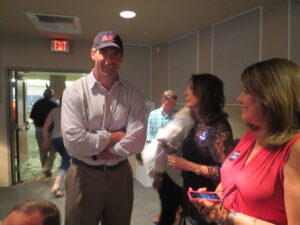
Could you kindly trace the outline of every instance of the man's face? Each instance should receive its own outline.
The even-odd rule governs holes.
[[[122,53],[120,49],[115,47],[106,47],[108,48],[98,49],[92,49],[91,52],[91,57],[95,63],[94,72],[95,77],[99,76],[99,78],[106,78],[110,77],[114,78],[118,76],[119,69],[121,65],[123,58],[123,57]]]
[[[164,108],[165,108],[169,111],[173,110],[176,104],[176,99],[172,98],[173,97],[169,97],[166,99],[167,98],[162,98],[162,103]]]
[[[35,211],[29,214],[26,214],[22,212],[13,211],[7,216],[3,222],[3,225],[42,225],[43,223],[43,217],[39,211]]]

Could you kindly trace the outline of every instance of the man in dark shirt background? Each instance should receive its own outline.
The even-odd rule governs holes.
[[[33,106],[30,116],[31,120],[32,119],[35,126],[35,134],[39,150],[40,159],[42,168],[42,171],[43,175],[39,178],[41,179],[53,176],[51,172],[56,155],[56,153],[51,143],[48,148],[43,148],[42,145],[43,140],[42,131],[43,126],[46,119],[49,113],[53,108],[57,107],[57,104],[50,99],[53,97],[54,93],[53,89],[47,87],[43,94],[44,97],[36,102]],[[51,138],[52,132],[49,132],[49,139]],[[49,128],[52,130],[53,126]]]

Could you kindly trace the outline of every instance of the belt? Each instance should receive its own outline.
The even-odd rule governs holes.
[[[128,160],[128,159],[122,161],[115,165],[110,166],[106,165],[92,165],[86,164],[86,163],[82,161],[72,157],[71,159],[71,163],[75,165],[83,167],[97,170],[107,172],[112,171],[120,167],[129,161]]]

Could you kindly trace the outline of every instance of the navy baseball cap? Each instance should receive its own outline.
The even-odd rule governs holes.
[[[116,47],[120,49],[123,53],[123,44],[119,34],[113,31],[103,31],[99,33],[98,33],[95,38],[93,44],[93,48],[100,49],[108,47]]]

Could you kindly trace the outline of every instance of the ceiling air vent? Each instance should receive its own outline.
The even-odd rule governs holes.
[[[38,30],[42,31],[58,33],[76,34],[80,34],[81,30],[78,17],[72,16],[57,15],[40,13],[36,13],[26,12],[26,14]]]

